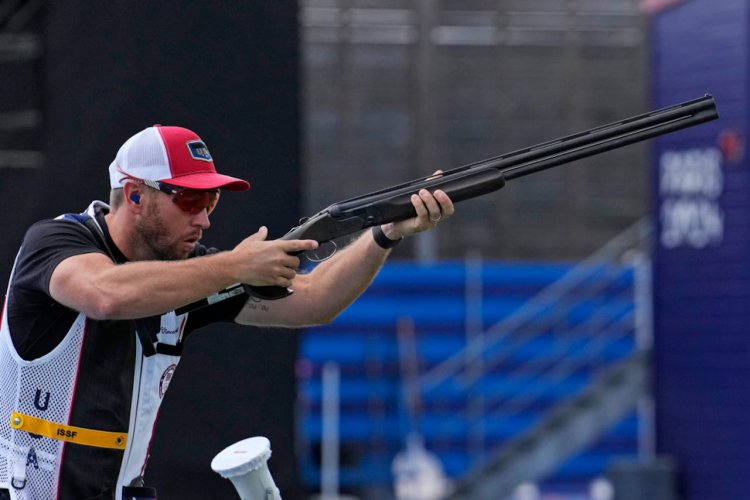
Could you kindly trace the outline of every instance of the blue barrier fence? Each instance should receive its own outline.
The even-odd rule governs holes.
[[[412,324],[418,370],[423,373],[466,347],[467,316],[476,313],[476,304],[466,300],[468,270],[464,262],[443,262],[433,265],[392,262],[388,263],[369,290],[331,325],[308,330],[303,337],[299,364],[298,445],[303,480],[313,490],[320,482],[320,456],[322,433],[323,364],[334,362],[339,368],[340,485],[345,489],[357,490],[391,485],[391,461],[404,447],[407,434],[416,425],[430,451],[438,456],[448,476],[458,477],[480,462],[485,451],[499,446],[535,423],[552,405],[579,392],[591,380],[594,366],[625,357],[635,348],[631,329],[633,310],[633,273],[623,266],[614,277],[609,272],[605,287],[596,272],[561,299],[567,302],[537,313],[555,318],[553,323],[540,318],[541,331],[528,332],[531,339],[520,344],[509,338],[492,343],[481,356],[487,363],[481,376],[466,390],[466,380],[448,379],[420,396],[416,409],[404,401],[403,359],[398,336],[398,322],[407,316]],[[481,328],[487,328],[514,313],[521,305],[572,270],[568,263],[490,263],[482,265],[478,278],[481,283]],[[567,460],[547,481],[562,484],[586,481],[602,473],[611,457],[633,456],[637,452],[638,418],[632,413],[585,451]],[[590,365],[585,362],[592,354],[585,329],[594,319],[611,329],[622,328],[625,333],[598,349]],[[545,363],[562,355],[568,360],[583,360],[564,380],[544,378]],[[487,416],[481,421],[481,450],[476,446],[477,424],[466,414],[478,396],[490,403],[481,409]],[[564,332],[553,326],[563,321],[566,325]],[[531,396],[528,400],[518,401],[518,393]]]

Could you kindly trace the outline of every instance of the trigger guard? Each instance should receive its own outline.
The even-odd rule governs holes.
[[[330,240],[319,245],[317,249],[313,250],[309,250],[304,252],[304,256],[311,262],[321,262],[326,260],[333,256],[336,252],[338,248],[337,244],[334,241]]]

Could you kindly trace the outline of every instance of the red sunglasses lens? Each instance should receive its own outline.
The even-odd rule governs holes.
[[[219,195],[219,191],[202,191],[190,189],[181,189],[173,195],[173,202],[183,211],[194,215],[205,209],[209,215],[212,212],[218,203]]]

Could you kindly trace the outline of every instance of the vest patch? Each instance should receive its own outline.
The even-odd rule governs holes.
[[[176,364],[172,364],[168,366],[161,376],[159,386],[159,392],[160,398],[163,398],[168,388],[168,386],[171,381],[174,374],[176,368]]]

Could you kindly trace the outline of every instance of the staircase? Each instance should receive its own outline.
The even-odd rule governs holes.
[[[593,442],[613,424],[619,421],[633,409],[647,389],[648,371],[648,356],[641,350],[630,357],[614,365],[579,394],[557,405],[542,418],[540,422],[531,429],[512,439],[498,450],[489,461],[462,478],[451,493],[451,499],[495,500],[512,496],[515,487],[526,481],[534,481],[553,471],[571,455]]]
[[[578,265],[549,263],[482,263],[478,258],[427,266],[390,262],[365,295],[331,325],[309,330],[303,339],[299,368],[299,448],[303,479],[313,491],[321,482],[320,453],[322,442],[322,366],[332,362],[340,369],[339,402],[340,469],[338,475],[341,489],[368,498],[388,498],[392,489],[391,463],[410,433],[420,433],[428,450],[438,456],[447,475],[454,481],[456,498],[499,498],[522,481],[537,481],[561,487],[580,486],[603,472],[612,458],[638,454],[642,420],[635,411],[635,403],[644,392],[648,343],[648,283],[643,283],[644,263],[627,252],[641,239],[646,226],[642,222]],[[490,497],[474,488],[485,484]]]

